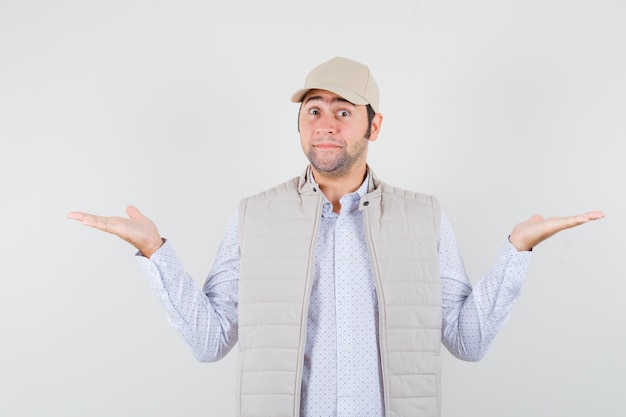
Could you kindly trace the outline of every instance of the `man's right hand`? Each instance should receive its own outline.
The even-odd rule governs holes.
[[[126,210],[128,218],[118,217],[107,217],[81,212],[68,212],[67,218],[82,222],[84,225],[113,234],[128,242],[136,248],[146,257],[151,257],[153,253],[161,247],[163,243],[162,239],[155,224],[148,218],[143,215],[138,209],[133,206],[129,206]]]

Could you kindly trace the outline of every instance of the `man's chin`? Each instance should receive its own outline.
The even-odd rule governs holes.
[[[328,165],[318,164],[311,162],[311,164],[315,172],[327,177],[341,177],[346,175],[349,170],[343,165]]]
[[[339,164],[335,161],[326,161],[315,158],[310,158],[309,161],[315,170],[324,173],[331,173],[337,170],[341,170],[341,164]]]

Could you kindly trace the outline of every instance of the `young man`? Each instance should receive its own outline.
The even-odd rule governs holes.
[[[239,416],[440,416],[440,343],[463,360],[480,360],[507,318],[520,289],[531,248],[557,232],[603,217],[601,211],[546,220],[536,215],[514,227],[495,263],[472,289],[450,226],[435,197],[397,189],[379,180],[367,164],[368,143],[378,138],[383,118],[378,109],[379,92],[367,66],[344,58],[334,58],[314,68],[291,100],[300,104],[298,123],[302,147],[310,163],[302,175],[265,192],[243,200],[233,217],[203,290],[197,288],[178,260],[169,241],[163,240],[154,224],[134,207],[127,208],[128,218],[99,216],[78,212],[68,213],[68,217],[120,237],[139,249],[138,260],[174,327],[200,361],[213,361],[222,358],[239,341],[239,378],[237,406]]]

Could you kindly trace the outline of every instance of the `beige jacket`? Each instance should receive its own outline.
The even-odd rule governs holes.
[[[265,192],[242,201],[239,210],[241,261],[239,288],[239,374],[237,406],[238,415],[242,417],[272,416],[283,417],[299,416],[301,383],[306,337],[307,315],[312,282],[316,239],[320,221],[323,196],[305,174]],[[371,172],[368,193],[361,199],[359,208],[365,215],[366,234],[377,287],[379,311],[379,337],[386,417],[419,416],[440,416],[441,288],[437,245],[439,232],[440,212],[438,201],[430,196],[401,190],[380,182]]]

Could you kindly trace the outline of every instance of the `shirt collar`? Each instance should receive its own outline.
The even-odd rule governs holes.
[[[358,209],[361,199],[368,193],[369,189],[371,174],[368,166],[366,173],[365,179],[357,190],[351,193],[346,194],[341,198],[342,206],[354,206],[348,210]],[[325,217],[332,214],[332,207],[325,195],[321,193],[324,200],[324,204],[323,217]],[[315,181],[310,165],[307,169],[307,178],[313,187],[319,189],[319,185]]]
[[[369,190],[370,176],[370,172],[369,167],[367,167],[365,179],[360,186],[356,191],[346,195],[355,194],[360,198],[367,194]],[[319,185],[315,181],[311,166],[307,167],[307,177],[310,183],[315,187],[319,189]]]

